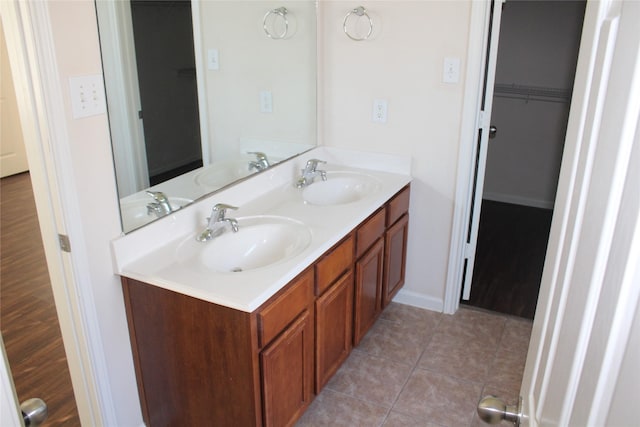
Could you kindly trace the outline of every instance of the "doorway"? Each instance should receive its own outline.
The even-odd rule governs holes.
[[[159,2],[131,0],[131,11],[141,107],[140,116],[143,125],[150,185],[154,185],[203,166],[201,142],[191,2],[190,0]]]
[[[498,130],[488,145],[479,227],[470,297],[468,301],[460,301],[472,306],[531,319],[534,315],[547,245],[568,117],[586,1],[538,1],[510,0],[503,5],[496,69],[491,124]]]
[[[0,49],[1,75],[0,106],[3,124],[0,128],[0,176],[0,311],[0,321],[2,336],[17,395],[20,402],[36,397],[43,399],[48,405],[49,414],[45,425],[79,425],[80,423],[59,324],[44,251],[26,156],[13,82],[3,29],[0,20]]]

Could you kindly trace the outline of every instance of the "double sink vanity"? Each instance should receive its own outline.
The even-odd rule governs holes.
[[[292,426],[341,365],[404,283],[409,208],[410,160],[406,158],[320,147],[273,167],[116,240],[112,244],[116,273],[121,275],[143,417],[147,426],[206,424],[244,426]],[[315,163],[310,179],[301,182],[301,170],[315,158],[327,163]]]

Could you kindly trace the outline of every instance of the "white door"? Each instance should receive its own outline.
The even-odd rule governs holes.
[[[640,181],[640,35],[636,28],[640,18],[640,2],[630,0],[619,2],[595,2],[588,5],[576,83],[577,97],[572,108],[552,227],[538,305],[521,390],[523,424],[533,426],[629,426],[638,424],[636,409],[640,388],[640,373],[636,367],[640,351]]]
[[[477,143],[473,153],[475,160],[474,177],[471,192],[471,214],[469,231],[466,237],[463,288],[462,296],[463,300],[469,300],[471,293],[471,288],[479,226],[486,164],[489,138],[495,76],[502,11],[503,0],[491,0],[491,6],[489,10],[489,27],[487,33],[487,52],[484,64],[484,83],[483,94],[480,106],[480,110],[477,120],[477,130],[475,136]]]
[[[0,177],[3,177],[19,173],[28,170],[27,157],[20,125],[16,97],[13,83],[4,34],[4,29],[0,19],[0,115],[1,119],[0,124]]]

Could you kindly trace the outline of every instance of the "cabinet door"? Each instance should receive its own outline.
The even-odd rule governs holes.
[[[271,426],[278,427],[293,425],[310,403],[313,395],[313,376],[314,354],[313,319],[309,311],[305,310],[295,322],[290,326],[260,354],[261,363],[264,409],[264,423],[267,427]]]
[[[381,299],[383,276],[384,248],[384,239],[380,238],[366,254],[356,261],[354,320],[354,345],[357,345],[368,330],[375,321],[382,308]]]
[[[316,393],[320,391],[351,352],[353,331],[352,327],[353,299],[353,272],[350,271],[344,275],[326,292],[316,300],[316,385],[315,389]]]
[[[403,286],[405,278],[405,271],[409,215],[405,214],[401,219],[388,229],[385,235],[385,270],[383,286],[383,307],[386,307],[391,301],[393,297],[399,290]]]

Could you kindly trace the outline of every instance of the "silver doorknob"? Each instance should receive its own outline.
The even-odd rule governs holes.
[[[24,422],[26,427],[34,427],[38,426],[43,423],[46,419],[48,415],[48,409],[46,403],[42,399],[36,398],[31,398],[21,403],[20,407],[23,417]]]
[[[493,125],[491,125],[489,129],[489,138],[491,139],[495,138],[495,137],[497,133],[497,127]]]
[[[494,396],[486,396],[478,403],[477,412],[482,421],[489,424],[497,424],[504,420],[511,422],[517,427],[520,425],[522,415],[521,408],[521,398],[518,405],[506,405],[503,400]]]

